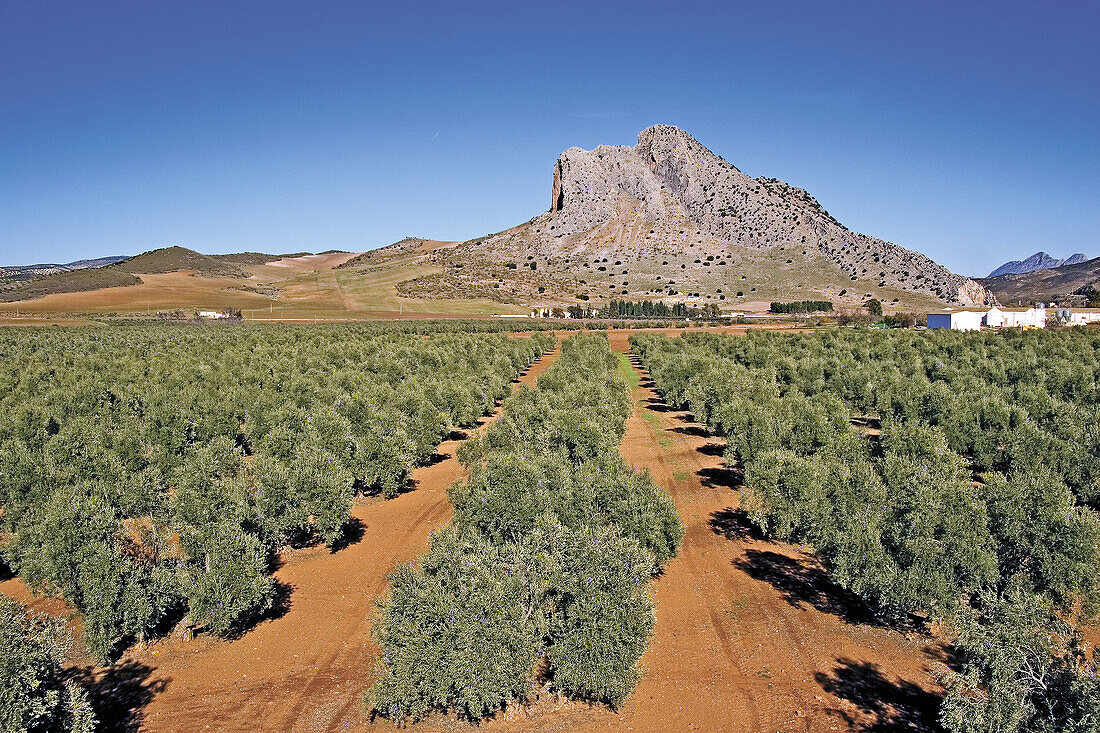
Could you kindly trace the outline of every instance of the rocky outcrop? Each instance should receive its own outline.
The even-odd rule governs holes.
[[[920,253],[847,229],[804,190],[776,179],[750,177],[675,126],[657,125],[641,131],[636,146],[598,146],[590,151],[575,147],[562,152],[554,166],[549,210],[524,223],[501,232],[443,248],[426,248],[403,242],[364,256],[378,266],[387,257],[412,256],[436,273],[400,283],[398,291],[418,297],[490,297],[499,301],[558,305],[581,302],[598,303],[611,298],[672,299],[697,306],[714,304],[726,309],[760,309],[773,300],[829,299],[842,308],[857,308],[874,297],[893,310],[918,310],[948,302],[975,306],[992,298],[980,284],[955,274]]]
[[[804,190],[773,178],[752,178],[706,148],[687,133],[673,126],[655,125],[640,132],[636,147],[600,146],[590,151],[574,147],[563,152],[555,166],[551,211],[534,221],[536,230],[550,238],[575,235],[612,222],[642,215],[647,222],[686,217],[699,233],[715,239],[750,248],[811,248],[819,251],[854,280],[865,280],[889,287],[924,293],[948,301],[974,306],[991,298],[980,284],[953,273],[924,255],[885,241],[847,230]]]

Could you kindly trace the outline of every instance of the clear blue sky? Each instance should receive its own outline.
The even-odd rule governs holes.
[[[659,2],[373,2],[9,0],[0,4],[0,264],[72,260],[178,244],[205,252],[370,249],[409,235],[462,240],[523,222],[549,207],[553,161],[572,145],[633,144],[638,131],[653,123],[677,124],[750,175],[778,177],[805,188],[848,227],[924,252],[961,273],[982,275],[1003,261],[1035,252],[1100,254],[1100,6],[1091,0],[1029,2]]]

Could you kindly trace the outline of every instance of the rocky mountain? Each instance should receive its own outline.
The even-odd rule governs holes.
[[[1077,264],[1088,260],[1084,254],[1076,253],[1065,259],[1059,260],[1044,252],[1040,251],[1023,260],[1016,260],[1007,262],[990,273],[986,278],[992,278],[1009,274],[1023,274],[1044,269],[1051,269],[1067,265]]]
[[[550,210],[515,228],[432,253],[428,261],[443,270],[402,284],[401,293],[429,297],[515,297],[514,302],[601,298],[681,296],[702,302],[722,300],[724,307],[759,300],[815,297],[856,304],[868,297],[913,307],[943,301],[968,305],[984,303],[991,295],[977,282],[955,274],[920,253],[847,229],[804,190],[776,179],[750,177],[675,126],[659,125],[642,130],[634,147],[601,145],[590,151],[574,147],[561,154],[554,167]]]
[[[111,256],[95,259],[85,259],[63,264],[53,263],[46,263],[0,267],[0,281],[7,280],[18,280],[29,279],[44,275],[63,272],[69,272],[82,269],[95,268],[115,263],[125,259],[125,256]]]
[[[1038,269],[1022,273],[1007,273],[979,281],[995,295],[1000,302],[1008,304],[1028,303],[1036,301],[1073,302],[1072,295],[1089,287],[1100,287],[1100,257],[1048,268]]]

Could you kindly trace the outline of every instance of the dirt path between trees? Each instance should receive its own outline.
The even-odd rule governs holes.
[[[858,730],[909,733],[934,730],[940,691],[932,676],[942,667],[942,650],[923,634],[886,629],[864,613],[860,602],[832,583],[818,563],[797,548],[759,540],[739,507],[738,476],[722,465],[723,442],[710,436],[685,413],[670,410],[654,390],[646,372],[635,362],[641,380],[621,451],[634,468],[650,470],[658,484],[672,494],[687,530],[682,552],[655,582],[656,624],[654,636],[643,660],[643,679],[620,711],[544,699],[481,726],[486,731],[739,731],[805,732]],[[439,723],[414,726],[414,730],[456,730],[457,723],[441,729]],[[625,338],[613,340],[613,347],[625,351],[628,347]]]
[[[287,592],[285,607],[274,619],[265,621],[232,642],[202,637],[191,641],[164,640],[128,654],[119,667],[141,670],[143,689],[159,691],[133,716],[140,719],[140,730],[152,732],[209,731],[346,731],[365,721],[362,700],[375,650],[371,637],[376,598],[386,590],[386,577],[397,562],[415,559],[426,552],[429,534],[449,521],[452,510],[445,490],[464,473],[454,454],[461,439],[451,439],[439,444],[434,462],[412,472],[415,489],[392,500],[376,500],[357,505],[352,512],[361,527],[361,539],[333,554],[321,546],[291,553],[274,577]],[[561,352],[559,347],[536,362],[518,381],[531,386]],[[480,424],[487,425],[500,414],[500,408]]]

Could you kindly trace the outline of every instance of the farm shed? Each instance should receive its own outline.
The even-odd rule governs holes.
[[[1100,308],[1058,308],[1057,313],[1058,317],[1064,320],[1070,325],[1084,325],[1096,322],[1100,322]]]
[[[992,307],[985,316],[984,325],[991,327],[1027,327],[1044,328],[1046,321],[1046,308],[1029,307],[1007,308]]]
[[[927,328],[932,329],[945,328],[955,330],[979,330],[983,322],[983,318],[986,313],[986,309],[971,309],[962,308],[958,309],[948,309],[936,312],[927,313]]]

